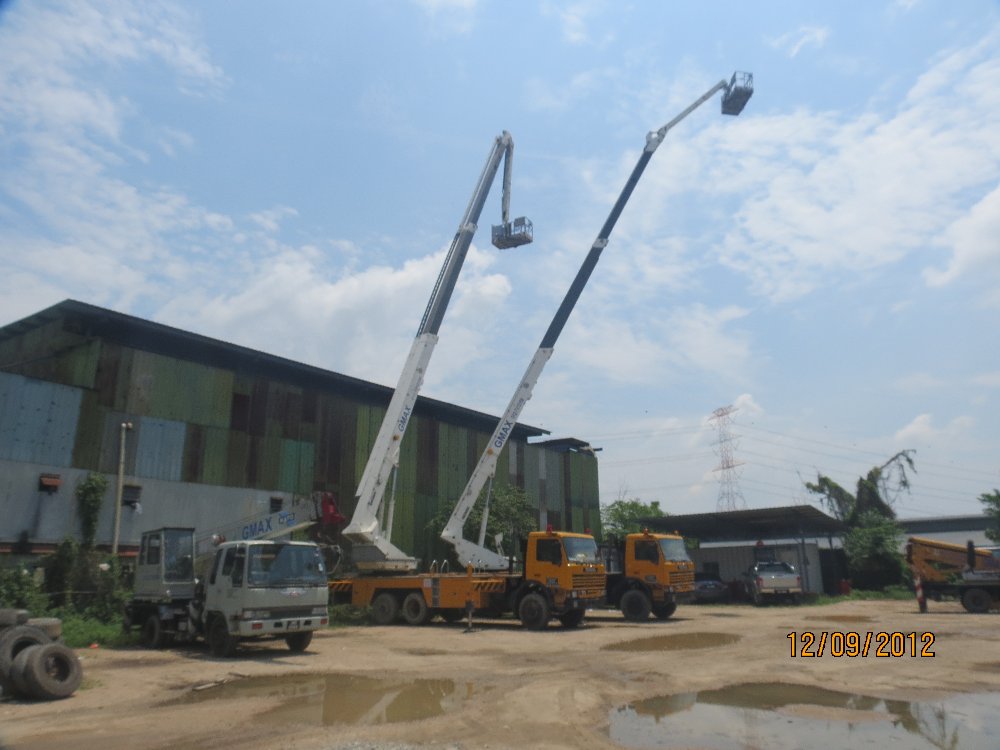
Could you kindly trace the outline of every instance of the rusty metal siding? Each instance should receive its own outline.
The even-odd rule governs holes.
[[[181,481],[184,460],[184,450],[187,428],[184,422],[143,417],[133,422],[136,443],[135,476],[176,481]]]
[[[307,494],[312,491],[315,449],[313,443],[286,439],[280,439],[280,468],[277,489],[299,494]]]
[[[66,385],[88,388],[92,386],[101,345],[99,340],[89,338],[67,328],[63,319],[56,319],[0,343],[0,369],[16,374]]]
[[[597,485],[597,462],[595,457],[589,454],[569,452],[565,454],[567,458],[566,465],[567,477],[569,485],[569,498],[573,514],[573,531],[583,532],[589,529],[592,533],[599,524],[599,493]]]
[[[0,459],[64,466],[71,466],[82,395],[79,389],[0,372]]]
[[[187,361],[141,351],[132,352],[126,406],[132,413],[170,420],[213,426],[229,426],[231,398],[233,376],[231,372]]]
[[[71,465],[78,467],[95,470],[99,467],[101,452],[101,438],[103,434],[105,417],[105,408],[99,404],[99,395],[95,390],[82,391],[81,404],[78,419]]]

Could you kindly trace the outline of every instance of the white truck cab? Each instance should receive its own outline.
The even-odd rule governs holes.
[[[126,627],[139,626],[144,645],[161,648],[173,640],[205,639],[216,656],[231,656],[242,638],[284,639],[292,651],[302,651],[311,643],[312,632],[328,624],[327,606],[329,597],[325,567],[320,549],[314,543],[273,540],[248,540],[220,543],[203,572],[193,558],[194,528],[163,528],[143,533],[137,565],[135,595],[126,608]]]

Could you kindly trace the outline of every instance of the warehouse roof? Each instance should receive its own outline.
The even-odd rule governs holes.
[[[376,403],[388,403],[393,392],[392,388],[169,326],[74,300],[67,299],[41,311],[0,328],[0,341],[14,338],[61,318],[66,328],[84,336],[106,340],[135,349],[225,369],[232,369],[305,387],[333,390]],[[419,397],[414,412],[446,419],[454,423],[490,431],[495,427],[498,417],[427,397]],[[518,423],[513,436],[523,439],[549,434],[547,430]],[[0,363],[0,369],[11,370],[14,363]]]
[[[840,521],[827,515],[810,504],[786,507],[718,512],[650,518],[643,520],[650,528],[660,531],[678,531],[684,536],[694,537],[703,542],[756,540],[841,535],[847,527]]]

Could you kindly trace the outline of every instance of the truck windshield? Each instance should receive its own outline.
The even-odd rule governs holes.
[[[596,542],[591,538],[585,538],[565,537],[563,540],[566,552],[567,561],[571,563],[596,563],[600,562]]]
[[[319,549],[315,547],[280,543],[272,544],[257,544],[249,546],[248,585],[255,587],[264,587],[298,585],[326,585],[325,567]]]
[[[672,562],[681,561],[690,561],[683,539],[661,539],[659,542],[662,552],[664,560]]]

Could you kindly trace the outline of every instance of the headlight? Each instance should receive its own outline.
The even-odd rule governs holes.
[[[327,608],[322,606],[317,606],[312,609],[312,615],[319,616],[327,614]]]

